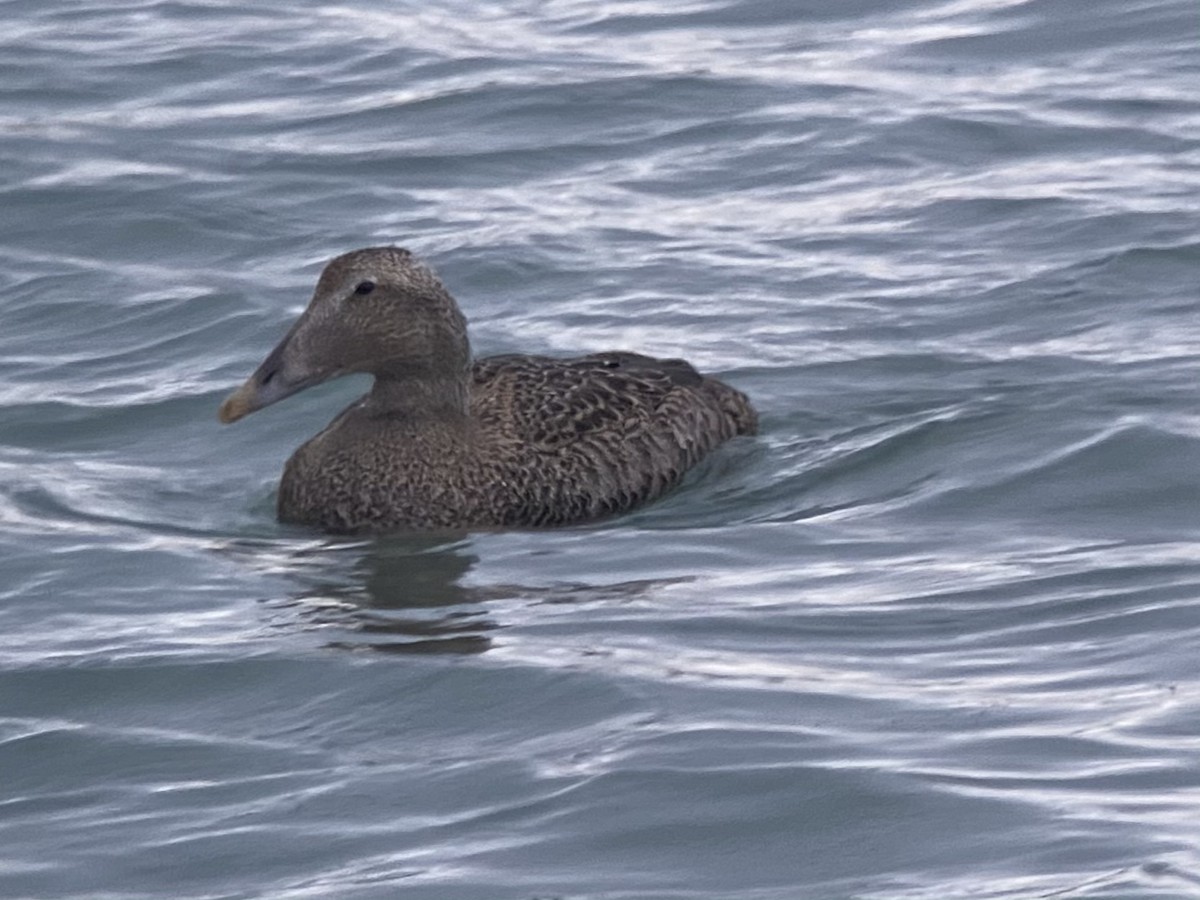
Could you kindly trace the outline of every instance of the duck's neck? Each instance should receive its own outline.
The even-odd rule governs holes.
[[[452,375],[438,374],[407,374],[403,376],[377,375],[367,400],[371,412],[375,414],[413,419],[430,418],[443,419],[466,418],[468,414],[467,372]]]

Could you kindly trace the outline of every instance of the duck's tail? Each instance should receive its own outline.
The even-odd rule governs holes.
[[[758,415],[745,394],[712,377],[705,377],[704,382],[708,392],[716,402],[718,407],[733,427],[732,435],[756,435],[758,428]]]

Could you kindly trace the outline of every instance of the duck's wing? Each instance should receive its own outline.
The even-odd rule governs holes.
[[[479,359],[473,368],[472,411],[488,441],[498,448],[511,448],[516,477],[553,509],[569,508],[573,519],[623,510],[661,494],[716,445],[737,434],[754,433],[757,417],[745,396],[715,379],[704,377],[684,360],[662,360],[631,353],[611,352],[570,359],[523,356],[502,356]]]
[[[514,436],[550,448],[598,431],[632,435],[647,432],[675,434],[681,443],[707,443],[706,434],[717,443],[738,434],[754,434],[757,418],[745,395],[712,378],[704,376],[682,359],[658,359],[629,352],[608,352],[568,359],[518,355],[487,357],[474,362],[472,404],[474,414],[494,427],[515,430]]]

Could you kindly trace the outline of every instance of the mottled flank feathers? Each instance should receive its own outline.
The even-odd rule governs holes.
[[[339,532],[559,525],[619,513],[663,494],[712,449],[733,436],[755,433],[756,415],[745,395],[677,360],[660,360],[632,353],[611,352],[570,359],[507,354],[471,361],[464,320],[452,298],[428,268],[400,248],[369,248],[340,256],[326,267],[309,308],[263,365],[222,407],[221,419],[229,422],[310,385],[345,372],[366,371],[377,376],[372,390],[296,451],[285,468],[279,494],[279,519]]]

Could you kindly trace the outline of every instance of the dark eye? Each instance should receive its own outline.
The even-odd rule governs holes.
[[[377,287],[374,281],[366,280],[359,283],[353,292],[358,295],[365,295],[370,293]]]

